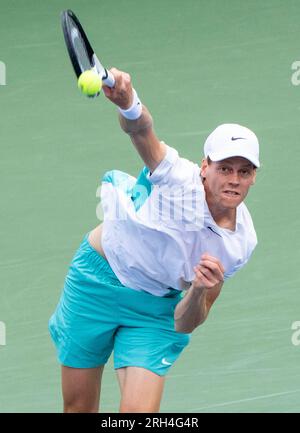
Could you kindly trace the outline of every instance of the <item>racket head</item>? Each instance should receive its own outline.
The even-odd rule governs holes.
[[[94,52],[84,30],[83,29],[78,19],[72,10],[66,10],[61,12],[61,23],[65,41],[69,56],[75,72],[78,79],[82,72],[91,69],[95,67],[94,57]]]

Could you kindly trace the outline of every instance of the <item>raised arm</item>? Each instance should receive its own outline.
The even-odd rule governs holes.
[[[166,153],[166,146],[157,137],[153,129],[153,122],[152,117],[147,108],[143,104],[141,116],[134,120],[127,119],[119,112],[119,120],[122,128],[130,137],[137,150],[147,167],[148,167],[152,173],[163,159]],[[115,80],[115,88],[110,88],[103,85],[103,90],[107,98],[123,110],[130,108],[133,102],[133,89],[130,76],[128,73],[120,71],[113,67],[110,71],[114,76]]]

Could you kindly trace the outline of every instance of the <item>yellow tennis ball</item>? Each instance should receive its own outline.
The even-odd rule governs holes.
[[[85,95],[90,96],[94,96],[99,93],[102,87],[102,81],[98,74],[96,73],[92,70],[85,70],[80,76],[78,80],[78,86],[79,88]]]

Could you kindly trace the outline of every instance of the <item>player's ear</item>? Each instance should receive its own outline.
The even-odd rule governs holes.
[[[251,183],[251,185],[254,185],[256,180],[256,168],[254,171],[253,177]]]
[[[208,165],[208,162],[206,158],[203,158],[202,161],[200,170],[200,174],[202,178],[205,178],[206,177],[206,173]]]

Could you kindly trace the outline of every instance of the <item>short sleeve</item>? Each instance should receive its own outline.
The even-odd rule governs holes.
[[[257,243],[257,241],[251,248],[248,253],[248,255],[242,263],[239,263],[230,270],[224,274],[224,278],[225,280],[232,277],[241,269],[247,264],[251,257]]]
[[[193,182],[195,176],[195,172],[200,172],[199,167],[194,163],[184,158],[181,158],[176,150],[170,146],[166,145],[166,154],[164,158],[152,173],[148,173],[148,179],[152,184],[157,185],[166,185],[183,184]]]
[[[224,276],[224,280],[228,280],[227,279],[232,277],[241,269],[245,266],[249,259],[248,259],[244,261],[244,262],[237,265],[233,268],[227,272],[225,272]]]

